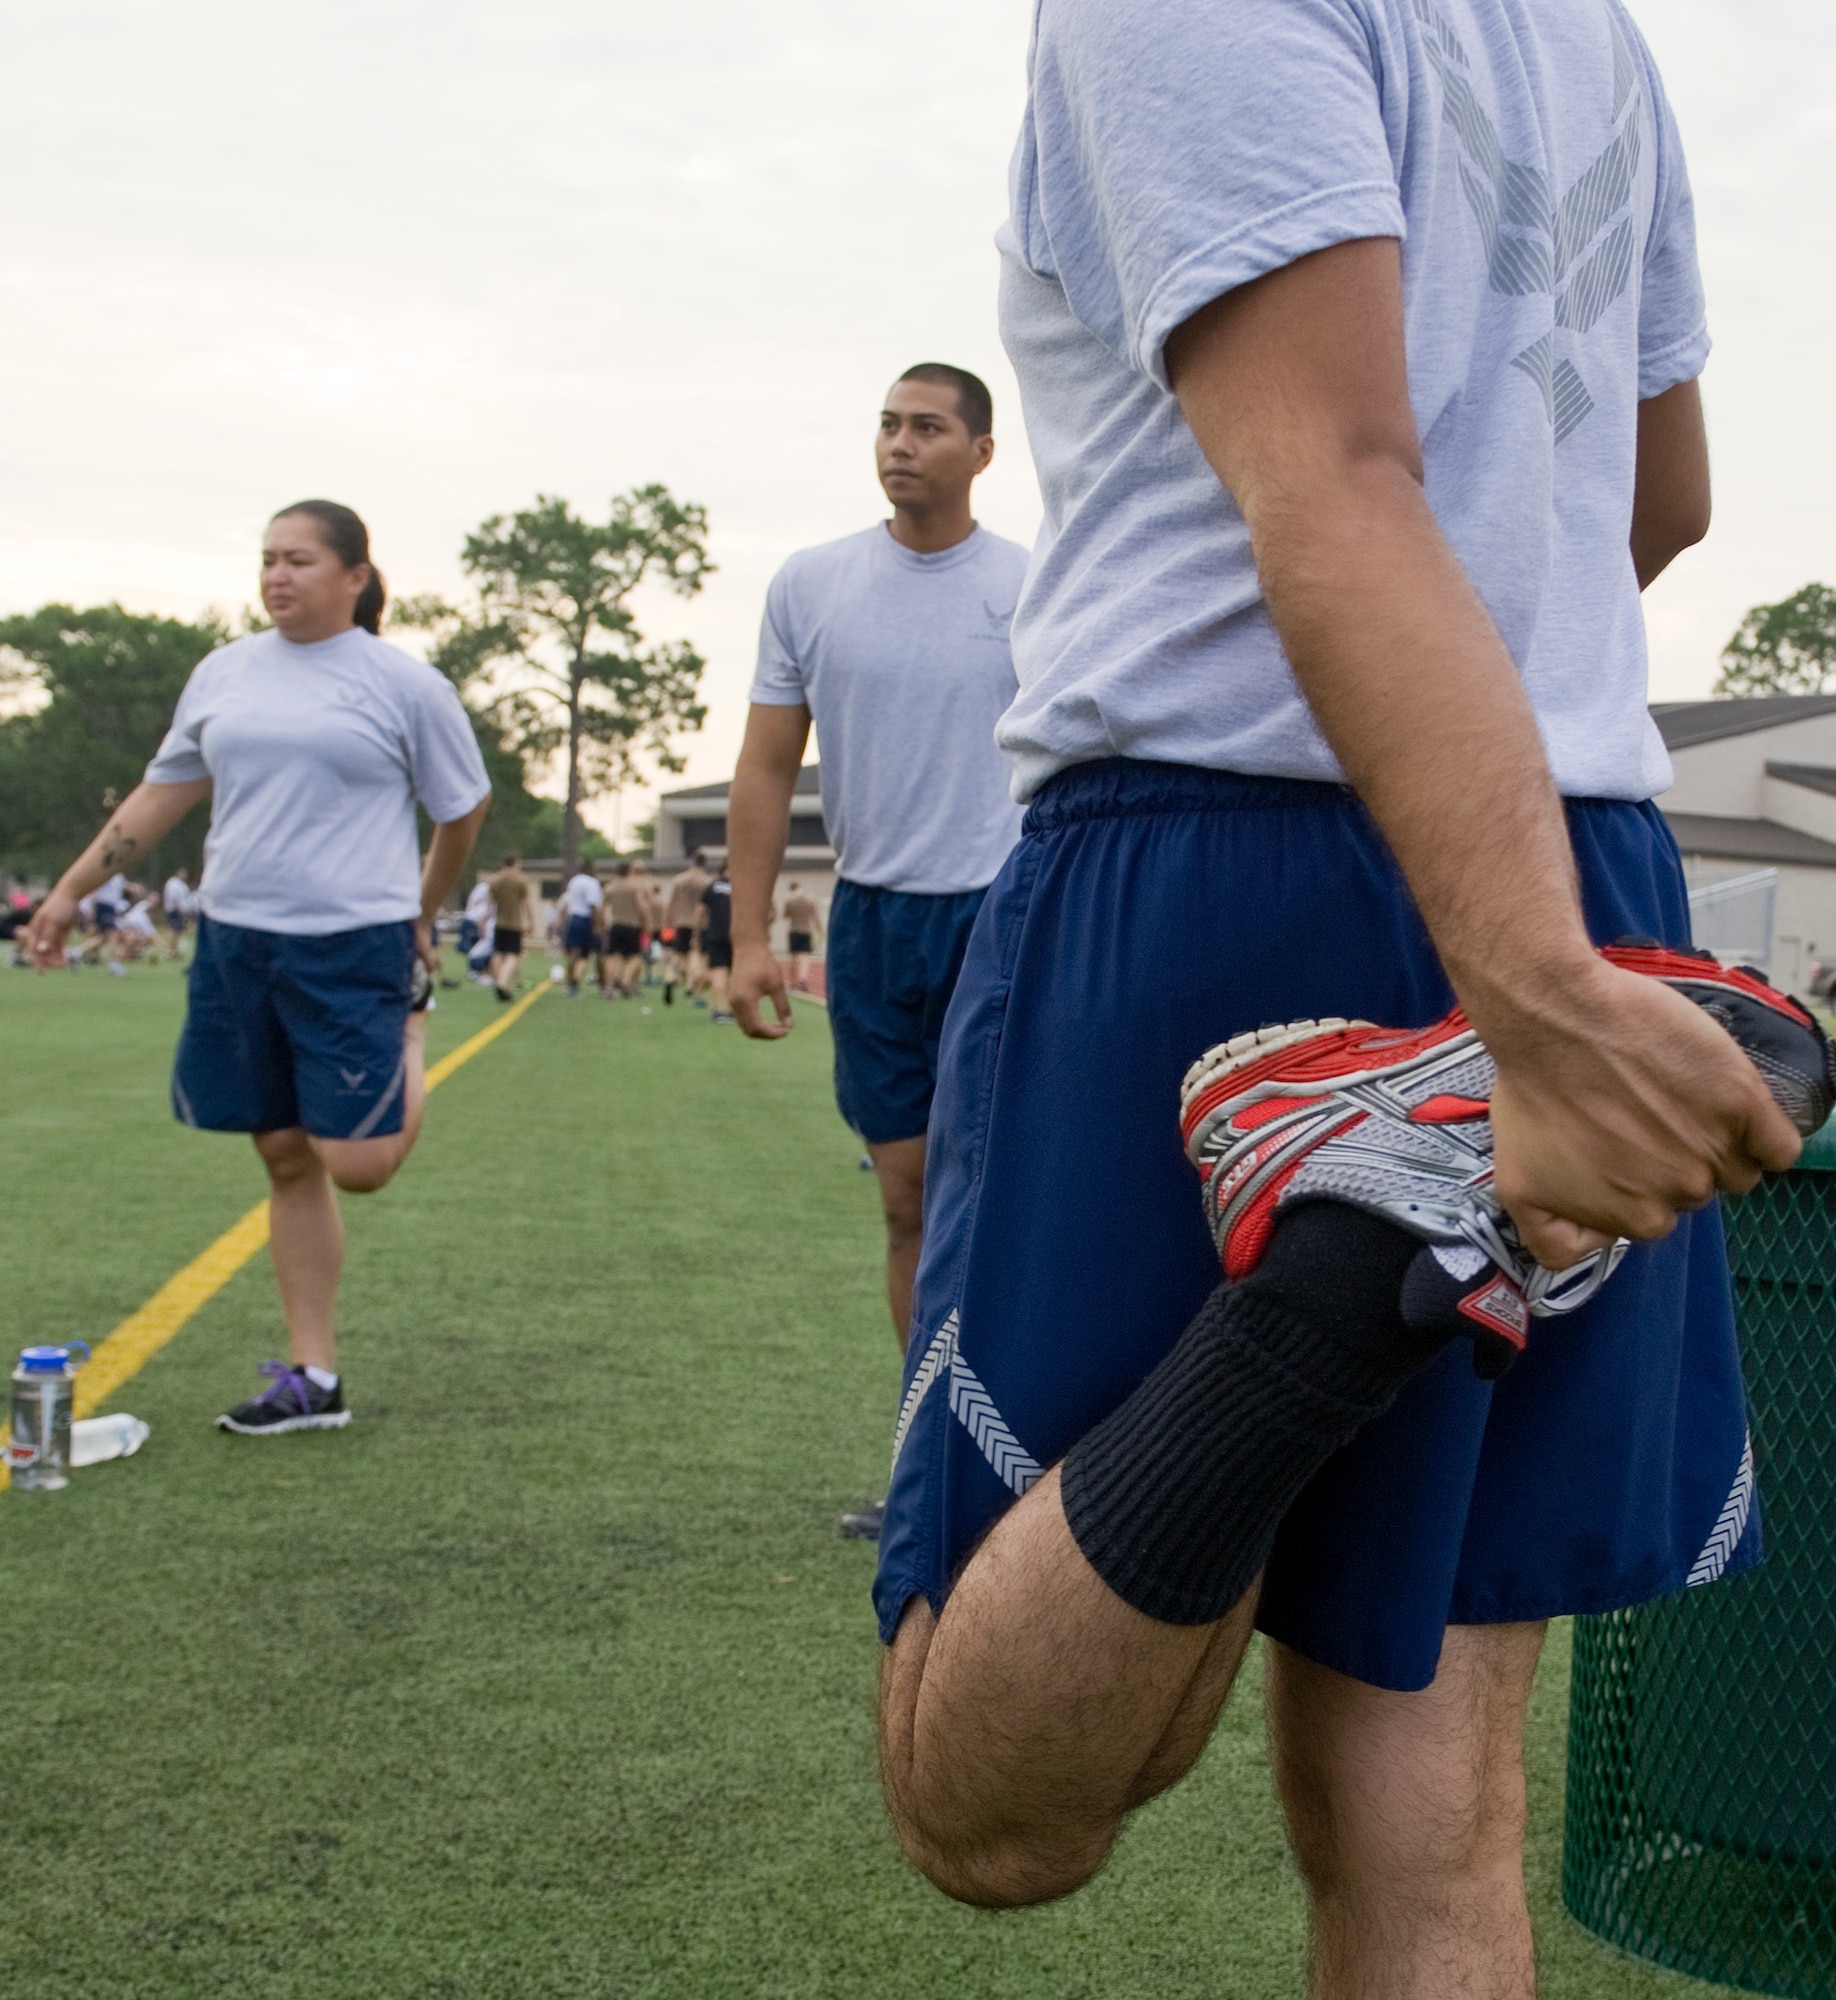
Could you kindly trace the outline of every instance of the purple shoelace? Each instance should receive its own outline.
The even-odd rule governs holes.
[[[270,1378],[270,1386],[255,1400],[259,1403],[280,1402],[290,1386],[300,1415],[311,1415],[309,1382],[302,1369],[270,1359],[261,1364],[260,1373]]]

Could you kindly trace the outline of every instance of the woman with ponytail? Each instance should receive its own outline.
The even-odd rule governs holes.
[[[337,1367],[334,1318],[344,1239],[333,1187],[364,1193],[386,1186],[413,1146],[423,1110],[425,1021],[439,964],[431,924],[470,850],[489,804],[489,783],[470,723],[451,684],[433,668],[377,638],[387,594],[361,519],[344,505],[308,499],[274,515],[262,543],[261,596],[272,627],[226,645],[195,668],[148,773],[35,914],[26,942],[36,965],[58,967],[79,899],[117,871],[138,865],[197,801],[212,796],[199,932],[171,1091],[176,1116],[193,1127],[250,1134],[270,1179],[271,1253],[291,1342],[291,1363],[268,1362],[269,1388],[217,1419],[225,1429],[260,1436],[343,1426],[351,1419]],[[417,851],[416,803],[435,824],[424,866]]]

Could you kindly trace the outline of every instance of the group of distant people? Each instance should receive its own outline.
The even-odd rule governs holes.
[[[193,930],[202,905],[187,868],[180,865],[169,875],[157,895],[119,870],[91,893],[77,900],[73,933],[65,940],[65,965],[100,964],[113,976],[125,977],[125,968],[134,961],[162,956],[169,962],[181,962],[185,938]],[[13,943],[12,964],[28,967],[32,962],[19,941],[41,905],[24,890],[16,892],[0,919],[0,938]]]
[[[642,860],[620,861],[606,879],[582,865],[564,884],[553,920],[553,943],[563,956],[563,982],[569,997],[578,996],[591,962],[599,991],[608,1001],[636,996],[653,961],[660,966],[664,1005],[674,1005],[678,989],[695,1005],[708,1007],[713,1024],[729,1024],[735,1018],[728,1005],[728,982],[733,963],[732,886],[725,860],[712,865],[706,851],[696,850],[682,870],[667,882],[655,881]],[[822,909],[798,881],[789,884],[783,915],[788,925],[788,977],[795,990],[807,992],[810,962],[822,927]],[[482,879],[467,910],[481,936],[513,859],[503,875]],[[496,935],[500,952],[508,944],[499,921]],[[505,984],[492,972],[501,998],[510,997]],[[767,921],[776,921],[779,912],[774,902]]]

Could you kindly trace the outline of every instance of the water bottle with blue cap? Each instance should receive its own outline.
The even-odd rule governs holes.
[[[7,1455],[13,1486],[22,1491],[53,1491],[66,1487],[69,1476],[74,1377],[80,1364],[74,1351],[80,1349],[83,1362],[90,1356],[87,1343],[75,1342],[67,1346],[47,1345],[24,1348],[12,1376],[11,1427]]]

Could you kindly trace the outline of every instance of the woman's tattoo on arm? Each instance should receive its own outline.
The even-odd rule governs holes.
[[[119,869],[138,849],[139,841],[114,825],[105,830],[101,856],[103,864],[111,870]]]

